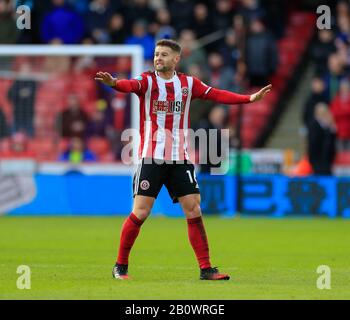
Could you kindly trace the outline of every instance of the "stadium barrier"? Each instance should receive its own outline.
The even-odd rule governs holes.
[[[268,216],[272,217],[309,216],[342,217],[346,218],[350,217],[350,178],[324,177],[312,177],[292,178],[281,175],[243,175],[237,181],[237,176],[228,175],[218,176],[203,175],[199,174],[198,181],[201,190],[202,204],[202,209],[205,215],[220,215],[228,217],[237,216],[239,211],[242,216]],[[131,169],[106,173],[100,172],[92,165],[79,167],[79,171],[73,167],[67,170],[62,163],[61,173],[57,168],[57,164],[52,171],[49,164],[42,168],[37,169],[34,174],[30,174],[30,165],[27,166],[29,172],[15,173],[11,174],[11,168],[7,168],[7,174],[0,178],[0,212],[9,215],[126,215],[130,213],[132,205],[132,174]],[[163,187],[152,211],[153,215],[164,215],[173,217],[184,216],[179,204],[173,204],[165,188]],[[237,188],[240,184],[240,201],[237,201]]]

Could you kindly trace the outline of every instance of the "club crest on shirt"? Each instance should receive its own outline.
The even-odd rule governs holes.
[[[187,87],[183,87],[182,90],[182,94],[183,96],[187,96],[189,92],[189,89]]]
[[[141,180],[140,186],[142,190],[148,190],[150,186],[150,184],[148,180],[143,180],[142,182]]]

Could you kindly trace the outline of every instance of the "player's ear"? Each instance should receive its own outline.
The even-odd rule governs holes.
[[[175,61],[177,64],[180,60],[180,55],[176,55],[175,57]]]

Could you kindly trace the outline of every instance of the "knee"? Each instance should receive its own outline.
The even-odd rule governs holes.
[[[143,221],[146,220],[150,213],[151,210],[152,209],[147,206],[136,206],[138,207],[134,207],[133,212],[134,216],[135,214],[137,218]]]
[[[201,216],[201,210],[200,203],[196,201],[194,201],[185,208],[185,213],[187,218],[192,219],[190,218],[195,218]]]

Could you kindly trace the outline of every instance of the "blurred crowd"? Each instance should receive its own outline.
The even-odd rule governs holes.
[[[155,41],[161,38],[171,38],[179,41],[183,49],[183,56],[178,70],[190,74],[213,86],[241,93],[252,87],[266,85],[278,66],[277,40],[283,37],[289,3],[285,0],[276,1],[268,0],[205,0],[201,1],[187,0],[54,0],[47,1],[31,0],[22,0],[14,1],[0,0],[0,44],[79,44],[88,45],[111,44],[139,44],[144,48],[145,70],[151,68]],[[117,111],[130,103],[126,96],[111,107],[111,98],[106,96],[106,91],[101,97],[101,88],[97,88],[97,95],[94,105],[99,105],[96,111],[86,115],[79,105],[79,96],[70,95],[65,104],[64,111],[56,116],[56,127],[62,137],[82,139],[85,148],[88,144],[86,139],[96,135],[106,137],[112,146],[114,159],[119,160],[121,145],[115,142],[120,138],[120,131],[115,128],[116,124],[121,128],[130,125],[129,119],[118,120]],[[1,136],[20,133],[30,137],[37,137],[33,123],[35,116],[35,97],[43,81],[16,79],[10,87],[7,95],[13,109],[11,119],[0,109]],[[214,105],[209,102],[194,101],[191,118],[194,128],[210,121],[209,111]],[[31,9],[31,29],[19,31],[16,27],[16,8],[20,5],[28,5]],[[227,107],[218,106],[225,111],[219,127],[230,127]],[[78,63],[87,66],[91,61],[82,60]],[[75,63],[74,69],[85,69],[79,67]],[[129,77],[130,73],[126,72],[122,76]],[[54,62],[53,67],[60,65]],[[68,68],[67,72],[73,72]]]
[[[140,44],[144,49],[145,69],[151,68],[155,41],[161,38],[173,38],[178,40],[183,48],[183,58],[178,69],[195,76],[215,87],[240,92],[251,86],[261,86],[267,84],[269,78],[277,68],[278,60],[276,42],[283,34],[287,6],[285,1],[230,0],[208,1],[177,0],[173,1],[157,0],[133,0],[129,1],[89,0],[14,1],[0,0],[0,43],[5,44],[17,43],[26,44],[44,43],[53,44]],[[106,99],[107,106],[87,116],[79,105],[79,99],[72,94],[67,100],[65,111],[57,115],[56,127],[64,138],[78,137],[82,140],[96,135],[109,138],[116,150],[114,154],[117,161],[121,147],[116,142],[121,133],[114,126],[118,120],[114,113],[118,108],[110,108],[110,99]],[[3,124],[1,134],[22,132],[31,137],[36,136],[33,124],[35,106],[34,106],[38,83],[29,79],[15,80],[8,92],[8,98],[13,106],[12,125],[7,125],[6,115],[0,111],[0,120]],[[18,32],[15,23],[15,8],[22,4],[30,6],[32,14],[32,29]],[[195,102],[192,111],[192,125],[197,127],[210,121],[209,110],[213,107],[212,103]],[[228,125],[227,109],[223,109],[225,113],[220,128]],[[119,129],[128,124],[122,119],[119,123]],[[125,96],[123,105],[130,103]]]
[[[330,30],[326,29],[318,31],[317,39],[312,49],[311,54],[312,60],[315,65],[315,74],[312,80],[311,86],[310,95],[305,105],[302,117],[303,123],[307,133],[307,155],[313,171],[316,174],[328,175],[332,173],[332,167],[337,153],[350,152],[350,6],[348,1],[338,1],[332,13],[332,25]]]

